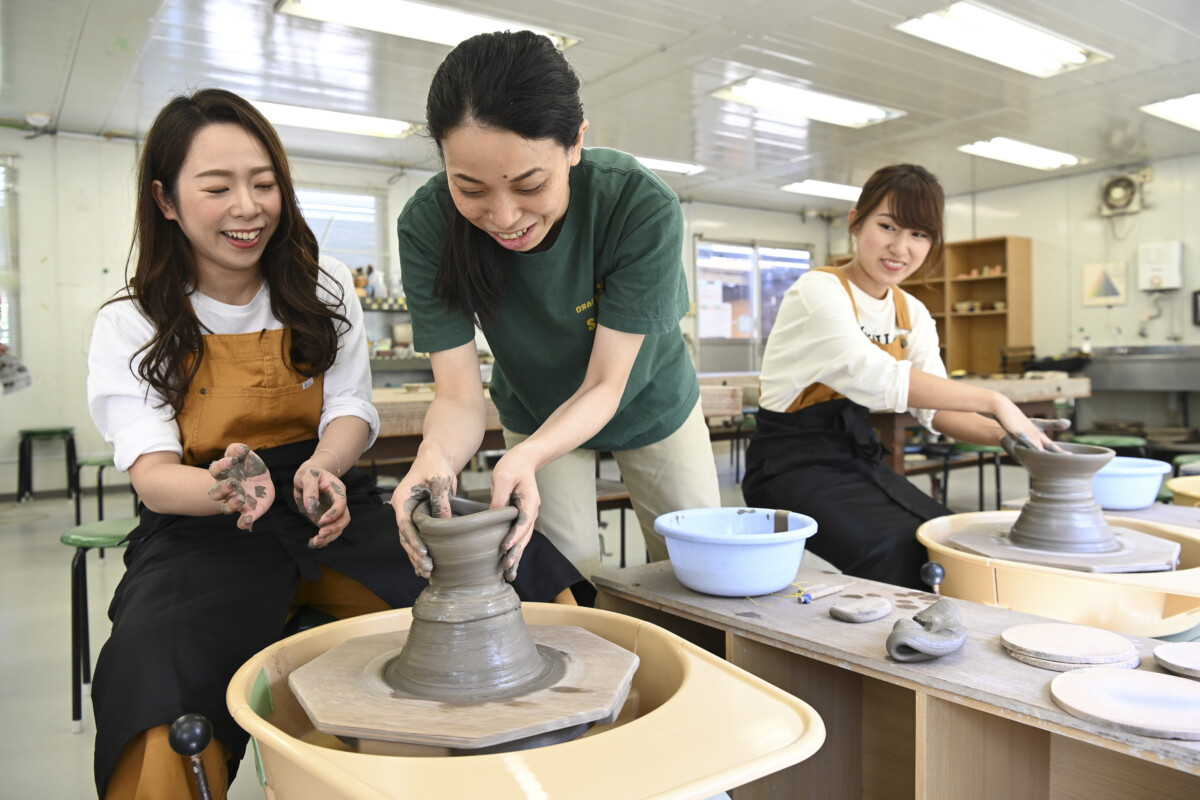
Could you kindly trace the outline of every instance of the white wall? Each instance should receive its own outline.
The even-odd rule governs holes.
[[[1131,231],[1121,240],[1098,214],[1100,174],[1083,175],[949,199],[947,216],[949,241],[1000,235],[1028,236],[1034,241],[1034,341],[1039,355],[1063,353],[1072,343],[1072,332],[1083,325],[1098,346],[1114,344],[1117,325],[1125,331],[1125,344],[1166,343],[1170,312],[1185,343],[1200,344],[1200,329],[1191,325],[1190,292],[1200,287],[1200,228],[1187,224],[1200,213],[1200,156],[1154,163],[1154,181],[1147,185],[1147,208],[1139,216],[1119,221]],[[25,139],[23,132],[0,128],[0,152],[14,154],[18,177],[23,357],[35,377],[32,390],[0,398],[0,497],[16,491],[17,432],[19,428],[74,426],[80,455],[105,455],[109,450],[93,427],[86,406],[86,349],[94,310],[122,285],[131,236],[137,148],[133,142],[62,136]],[[1185,291],[1173,293],[1163,318],[1149,323],[1149,338],[1137,340],[1138,317],[1147,307],[1146,296],[1130,287],[1130,304],[1107,310],[1082,306],[1081,265],[1095,261],[1124,260],[1135,266],[1137,243],[1176,239],[1184,243]],[[687,229],[684,254],[690,281],[694,275],[694,237],[814,244],[816,261],[828,256],[831,231],[821,219],[804,220],[800,215],[690,202],[684,206]],[[362,187],[387,192],[389,253],[396,253],[394,221],[407,198],[428,178],[428,173],[397,173],[394,169],[299,161],[293,165],[298,184],[318,188]],[[35,450],[35,490],[63,489],[62,444],[43,442]],[[1170,415],[1165,399],[1143,393],[1128,393],[1131,399],[1114,401],[1140,411],[1157,403]],[[694,317],[688,317],[682,327],[694,335]],[[835,242],[845,238],[844,230],[832,230]]]
[[[1082,327],[1096,347],[1173,344],[1172,333],[1184,344],[1200,345],[1200,328],[1192,324],[1191,293],[1200,288],[1200,226],[1194,224],[1200,211],[1200,155],[1153,162],[1153,180],[1144,186],[1144,210],[1138,214],[1103,219],[1099,213],[1101,182],[1113,173],[1098,172],[951,198],[947,202],[947,241],[1010,235],[1030,237],[1033,247],[1033,339],[1038,356],[1058,356],[1079,345]],[[1102,392],[1080,403],[1080,428],[1085,428],[1095,419],[1141,420],[1149,425],[1179,425],[1182,421],[1179,398],[1162,392]],[[1184,289],[1164,294],[1163,315],[1146,323],[1146,338],[1137,335],[1142,315],[1151,310],[1151,295],[1137,290],[1137,246],[1142,243],[1176,240],[1183,242]],[[1111,307],[1088,307],[1083,304],[1082,270],[1086,263],[1125,261],[1128,271],[1128,303]],[[1193,427],[1200,416],[1200,398],[1193,392],[1188,403]]]

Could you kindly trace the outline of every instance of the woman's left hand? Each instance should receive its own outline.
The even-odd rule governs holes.
[[[501,546],[502,551],[506,554],[504,561],[505,579],[511,582],[516,577],[520,559],[531,537],[540,506],[540,496],[535,478],[536,469],[533,464],[525,459],[519,445],[506,453],[497,463],[492,472],[492,508],[514,505],[518,510],[518,515]]]
[[[324,547],[339,537],[350,522],[350,513],[348,508],[345,487],[338,477],[310,460],[302,464],[295,474],[293,484],[295,501],[299,511],[319,528],[318,533],[307,543],[310,548]]]

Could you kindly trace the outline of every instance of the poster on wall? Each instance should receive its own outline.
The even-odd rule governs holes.
[[[1126,304],[1128,299],[1127,278],[1127,266],[1125,262],[1100,262],[1082,265],[1083,306],[1110,306]]]

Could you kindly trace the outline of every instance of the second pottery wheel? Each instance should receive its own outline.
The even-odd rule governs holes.
[[[987,526],[972,526],[952,534],[948,543],[967,552],[983,556],[1090,572],[1121,573],[1166,571],[1176,569],[1181,551],[1178,543],[1126,528],[1110,526],[1092,491],[1093,476],[1115,456],[1111,449],[1067,442],[1060,445],[1064,452],[1043,451],[1015,445],[1011,437],[1005,437],[1005,449],[1030,473],[1030,499],[1010,529]]]

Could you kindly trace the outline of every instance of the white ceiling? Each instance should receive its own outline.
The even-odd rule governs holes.
[[[1111,61],[1041,80],[893,31],[890,25],[949,4],[947,0],[443,0],[439,3],[572,34],[583,41],[566,51],[584,83],[583,98],[591,125],[587,142],[649,156],[704,164],[708,170],[690,178],[667,178],[684,199],[775,209],[844,210],[849,204],[783,193],[778,186],[807,178],[860,185],[877,166],[903,161],[924,164],[941,178],[949,194],[1020,184],[1076,172],[1110,173],[1155,160],[1200,152],[1200,133],[1139,112],[1145,103],[1200,91],[1200,0],[991,0],[990,5],[1114,55]],[[224,87],[252,98],[421,122],[429,78],[450,48],[273,13],[271,0],[0,0],[0,120],[23,126],[26,111],[48,112],[52,131],[140,138],[160,106],[175,93],[208,86]],[[822,91],[905,110],[905,117],[858,130],[817,122],[781,124],[754,117],[749,108],[713,99],[708,92],[750,75],[785,76]],[[280,133],[293,156],[438,169],[436,152],[424,136],[395,141],[282,128]],[[1092,163],[1049,173],[974,157],[956,151],[957,145],[1001,135],[1088,157]]]

